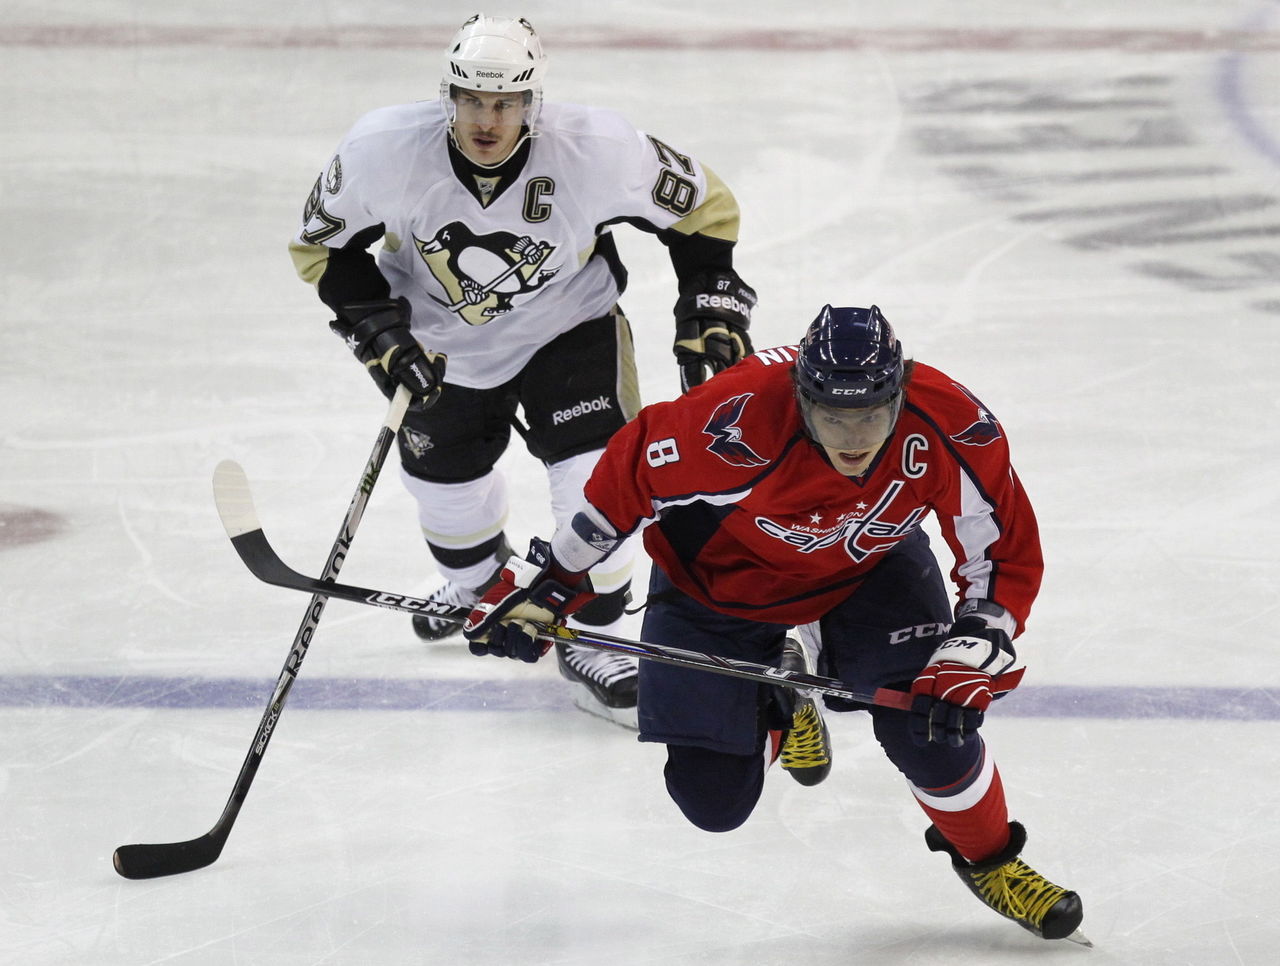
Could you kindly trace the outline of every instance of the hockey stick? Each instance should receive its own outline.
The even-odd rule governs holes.
[[[113,855],[113,867],[123,878],[146,879],[182,873],[208,866],[218,859],[250,788],[326,604],[328,582],[336,579],[411,398],[407,387],[400,386],[394,394],[382,426],[323,571],[323,578],[312,587],[313,595],[253,740],[221,816],[207,833],[189,841],[155,844],[134,844],[118,846]],[[222,461],[214,471],[215,500],[221,510],[224,503],[235,500],[242,489],[243,471],[232,461]]]
[[[223,464],[227,469],[224,485],[216,493],[219,512],[232,543],[249,570],[262,581],[295,590],[323,592],[331,598],[415,614],[428,614],[461,623],[467,615],[467,611],[425,599],[310,578],[292,569],[279,557],[265,535],[256,514],[247,478],[236,464]],[[549,626],[538,637],[549,642],[575,643],[666,664],[834,696],[866,704],[909,710],[912,696],[893,689],[858,690],[840,680],[756,663],[562,626]],[[1024,669],[994,678],[993,689],[1006,690],[1015,686]]]

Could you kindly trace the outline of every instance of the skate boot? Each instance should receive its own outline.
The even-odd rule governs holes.
[[[573,701],[580,709],[633,729],[637,728],[637,690],[638,676],[636,659],[612,652],[577,644],[557,643],[555,647],[559,671],[562,677],[573,685]]]
[[[429,594],[426,600],[442,604],[460,610],[463,619],[484,594],[499,580],[503,566],[513,552],[504,535],[495,552],[496,564],[491,574],[478,588],[470,589],[454,581],[447,581]],[[413,627],[417,636],[423,641],[437,641],[461,633],[462,621],[447,620],[421,614],[412,616]]]
[[[832,763],[832,752],[829,732],[818,704],[812,698],[797,691],[794,695],[794,707],[791,727],[784,732],[780,754],[782,767],[799,783],[806,786],[813,786],[822,782],[830,774]],[[780,665],[783,670],[812,673],[804,648],[800,642],[791,637],[786,637]]]
[[[1026,834],[1023,826],[1016,821],[1010,823],[1010,842],[1000,854],[978,863],[969,863],[932,824],[924,835],[929,850],[948,853],[958,876],[975,895],[996,912],[1014,921],[1037,936],[1048,940],[1068,939],[1089,947],[1093,944],[1078,931],[1083,917],[1082,904],[1077,894],[1054,884],[1029,867],[1018,857],[1025,844]]]
[[[459,609],[464,615],[479,602],[481,594],[451,581],[447,581],[428,595],[426,600]],[[438,641],[461,632],[463,622],[443,619],[422,614],[412,616],[413,630],[422,641]]]

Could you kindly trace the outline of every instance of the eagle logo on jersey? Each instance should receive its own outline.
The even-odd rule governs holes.
[[[719,404],[702,432],[713,438],[707,449],[734,467],[754,467],[767,465],[768,461],[759,456],[742,438],[742,429],[738,424],[746,404],[753,394],[745,393]]]
[[[1001,438],[1003,434],[997,421],[981,402],[966,389],[958,384],[952,383],[955,387],[974,403],[978,411],[978,418],[964,430],[949,437],[954,441],[969,446],[985,446]]]
[[[478,235],[461,222],[453,222],[440,229],[428,242],[413,236],[418,252],[436,279],[445,290],[448,300],[432,297],[470,325],[483,325],[512,310],[516,297],[534,292],[558,273],[559,268],[543,268],[555,247],[546,242],[504,231]]]

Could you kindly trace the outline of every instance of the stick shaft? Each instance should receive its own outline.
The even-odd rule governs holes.
[[[641,641],[630,640],[581,629],[549,627],[540,636],[544,641],[578,643],[658,662],[802,690],[814,691],[863,703],[902,709],[910,707],[910,696],[903,692],[884,688],[871,690],[859,689],[835,679]],[[232,543],[251,573],[267,583],[365,605],[414,614],[428,614],[460,622],[467,616],[465,611],[430,600],[308,577],[290,568],[274,551],[253,511],[247,480],[242,480],[243,490],[234,497],[245,509],[242,519],[220,507]]]
[[[215,828],[224,827],[228,832],[246,797],[294,682],[304,660],[328,599],[326,595],[318,592],[313,594],[299,627],[269,703],[259,724],[255,738],[247,754],[228,802]],[[394,395],[372,451],[322,571],[321,580],[327,582],[336,580],[363,516],[374,486],[392,446],[410,398],[407,388],[399,387]],[[223,463],[215,471],[215,489],[218,485],[218,472],[227,464]]]
[[[209,865],[218,858],[249,791],[329,598],[320,587],[313,593],[271,697],[220,817],[206,835],[185,842],[125,845],[115,850],[112,861],[117,872],[127,878],[142,879],[182,873]],[[322,582],[336,580],[410,401],[408,389],[398,387],[322,572]],[[215,470],[214,483],[215,499],[221,511],[228,504],[228,512],[244,514],[244,506],[235,507],[236,495],[243,490],[243,469],[229,461],[223,461]]]

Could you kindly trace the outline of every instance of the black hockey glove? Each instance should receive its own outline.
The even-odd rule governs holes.
[[[383,394],[390,398],[399,384],[403,384],[409,389],[417,406],[424,408],[434,403],[441,392],[447,361],[444,354],[426,352],[411,334],[409,327],[411,308],[406,298],[367,301],[342,305],[342,313],[346,321],[340,319],[330,322],[331,329],[343,338],[356,356],[365,366]]]
[[[531,540],[529,553],[524,561],[511,556],[503,567],[498,583],[486,592],[464,623],[463,630],[472,654],[502,656],[533,663],[546,653],[551,645],[537,638],[541,626],[563,623],[564,618],[596,598],[585,575],[569,573],[555,560],[548,542],[535,537]]]
[[[683,288],[674,308],[676,335],[673,349],[680,369],[681,389],[685,392],[749,355],[753,349],[748,333],[751,313],[757,301],[756,293],[732,271],[702,272]]]

